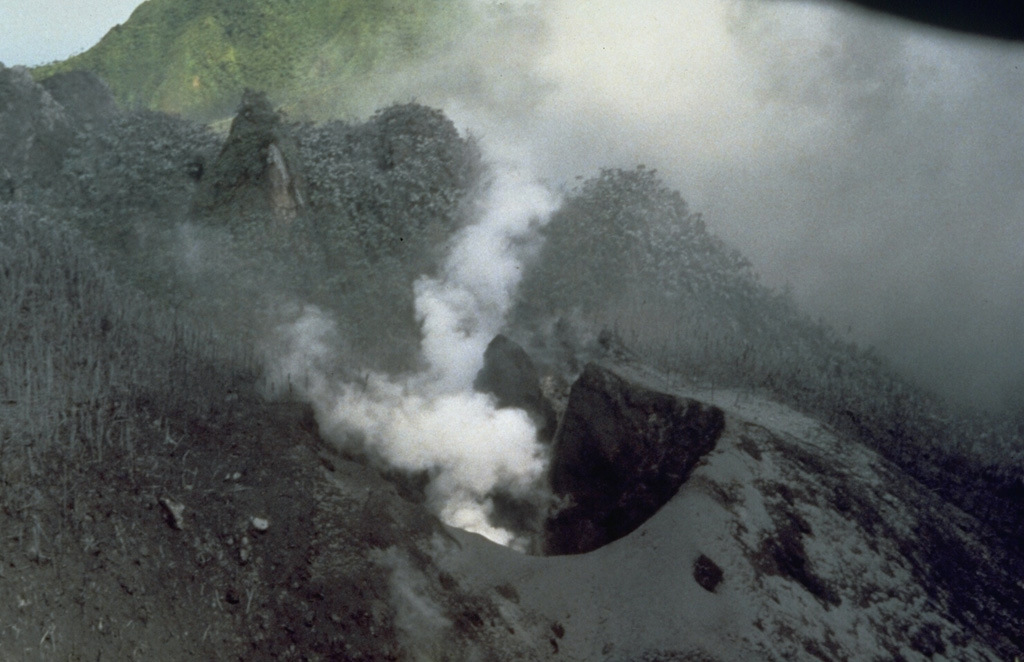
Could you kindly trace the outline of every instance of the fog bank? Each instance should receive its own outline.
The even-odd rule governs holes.
[[[385,101],[413,98],[441,107],[499,153],[512,154],[556,187],[564,187],[604,166],[629,167],[642,163],[654,168],[702,214],[712,230],[744,251],[770,286],[790,288],[801,305],[859,343],[876,346],[912,376],[950,396],[982,406],[1000,405],[1024,373],[1024,258],[1024,46],[955,34],[826,3],[738,0],[640,0],[634,2],[550,0],[542,3],[480,3],[480,27],[439,60],[393,77]]]

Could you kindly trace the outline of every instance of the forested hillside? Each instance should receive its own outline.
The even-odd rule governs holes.
[[[266,90],[278,104],[286,104],[299,114],[324,117],[364,111],[359,96],[369,90],[372,78],[432,52],[457,33],[467,7],[461,2],[433,2],[422,0],[250,0],[184,1],[150,0],[142,4],[125,24],[114,27],[97,45],[80,55],[34,70],[38,79],[73,70],[92,71],[108,82],[119,102],[126,107],[158,110],[207,120],[231,115],[244,88]]]

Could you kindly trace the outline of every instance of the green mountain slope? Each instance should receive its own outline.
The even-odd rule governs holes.
[[[122,25],[116,26],[94,47],[78,56],[34,70],[38,80],[57,73],[84,68],[105,78],[122,104],[174,113],[201,119],[220,118],[233,112],[245,87],[267,91],[275,102],[285,104],[304,116],[315,118],[363,110],[359,97],[377,73],[397,68],[432,51],[451,38],[468,15],[463,0],[148,0]]]

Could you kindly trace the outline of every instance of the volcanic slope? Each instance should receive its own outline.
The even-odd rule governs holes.
[[[0,596],[0,659],[440,659],[775,660],[1011,660],[1024,652],[1024,587],[1020,562],[1000,551],[1016,538],[992,534],[981,520],[957,510],[854,438],[823,423],[836,409],[819,406],[816,420],[754,395],[756,384],[741,392],[688,392],[598,336],[591,351],[558,338],[551,353],[570,352],[566,366],[604,357],[610,370],[653,391],[690,396],[726,410],[724,431],[675,496],[652,518],[618,540],[586,554],[549,558],[526,557],[442,525],[430,512],[368,466],[346,457],[322,438],[305,405],[261,399],[252,355],[119,284],[81,234],[59,220],[77,217],[73,204],[44,210],[29,203],[61,189],[55,176],[49,190],[37,180],[57,170],[72,119],[18,70],[4,78],[53,121],[21,124],[36,112],[12,113],[7,139],[27,149],[8,154],[0,222]],[[469,168],[472,154],[438,113],[408,105],[382,112],[367,128],[320,128],[322,142],[377,145],[367,153],[390,157],[344,183],[347,191],[402,191],[394,182],[431,169],[436,151]],[[173,158],[163,169],[98,167],[80,173],[115,179],[129,200],[152,189],[186,207],[195,188],[190,160]],[[583,227],[608,192],[661,190],[652,174],[640,171],[603,174],[590,189],[595,205],[575,205]],[[456,183],[427,198],[443,231],[458,228]],[[723,305],[720,318],[692,316],[717,334],[704,336],[735,350]],[[901,431],[871,439],[866,424],[858,437],[878,450],[907,436]],[[351,215],[376,228],[375,219],[405,218],[398,203],[376,214]],[[727,300],[729,279],[710,279],[704,299]],[[967,470],[957,466],[927,475],[954,486]],[[902,421],[882,408],[873,418],[881,430],[897,428]],[[145,127],[169,125],[151,117],[138,124],[143,144],[160,144]],[[711,245],[694,220],[688,246]],[[97,208],[103,188],[85,190],[83,207]],[[864,381],[879,402],[892,400],[891,392]],[[663,206],[676,219],[684,206],[672,195]],[[813,371],[817,361],[792,360],[792,371]],[[331,182],[329,163],[306,171]],[[922,434],[917,450],[942,451]],[[411,177],[410,194],[434,179]],[[142,214],[111,217],[130,227]],[[679,376],[693,370],[657,361]],[[106,209],[130,209],[116,196]],[[579,369],[556,375],[571,383]],[[316,139],[298,145],[315,154]]]
[[[518,608],[549,622],[549,651],[567,659],[608,660],[1006,660],[1020,653],[1024,583],[986,543],[977,520],[942,501],[871,450],[815,420],[768,399],[737,392],[695,392],[677,389],[651,370],[635,366],[614,366],[621,374],[663,390],[717,404],[726,412],[725,431],[672,500],[632,534],[588,554],[542,558],[521,556],[467,532],[452,532],[459,541],[440,561],[442,567],[481,589],[492,587]]]

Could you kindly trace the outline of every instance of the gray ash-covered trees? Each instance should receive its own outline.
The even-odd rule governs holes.
[[[413,283],[418,277],[438,271],[450,237],[469,220],[469,205],[483,169],[479,149],[472,139],[461,137],[452,122],[441,111],[412,103],[384,108],[364,123],[331,122],[323,125],[298,127],[296,137],[308,187],[310,231],[314,244],[323,248],[323,271],[317,280],[317,289],[328,295],[338,309],[348,311],[343,320],[343,331],[355,348],[389,368],[410,367],[419,343],[419,328],[414,315]]]
[[[60,188],[59,173],[61,164],[74,140],[76,132],[73,122],[63,107],[42,87],[35,83],[25,68],[6,68],[0,62],[0,202],[35,199]]]
[[[605,169],[575,190],[543,230],[545,242],[537,261],[523,281],[521,301],[527,306],[553,310],[579,307],[585,314],[606,316],[629,302],[679,301],[685,297],[705,299],[727,293],[754,293],[757,285],[748,261],[706,230],[700,215],[691,213],[681,195],[664,184],[653,170],[640,166],[631,170]]]
[[[412,102],[383,109],[365,121],[312,125],[289,122],[261,92],[246,92],[227,138],[199,123],[151,111],[118,108],[105,84],[92,74],[80,72],[55,76],[40,84],[22,69],[0,69],[0,120],[0,202],[23,201],[55,208],[100,248],[106,262],[149,295],[195,315],[225,317],[226,331],[249,333],[263,323],[249,316],[282,301],[313,303],[339,317],[341,330],[369,366],[401,370],[415,364],[420,332],[413,305],[414,279],[437,272],[452,235],[468,221],[474,192],[484,167],[474,140],[462,137],[444,113]],[[238,300],[250,301],[245,315],[223,315],[219,310],[236,310]]]
[[[545,243],[523,279],[512,321],[521,337],[529,337],[532,351],[556,346],[575,335],[565,327],[602,328],[619,337],[641,360],[657,366],[684,382],[702,387],[759,390],[802,411],[808,412],[865,442],[913,476],[959,506],[986,514],[990,525],[1009,540],[1019,536],[1021,492],[1020,429],[1007,420],[967,414],[905,378],[874,353],[843,341],[832,329],[802,313],[791,298],[760,284],[748,261],[707,230],[698,214],[691,214],[681,197],[662,183],[654,171],[641,167],[631,170],[605,170],[573,191],[543,229]]]
[[[331,249],[330,263],[353,266],[353,262],[368,265],[390,258],[398,258],[422,273],[436,266],[445,239],[465,222],[465,202],[481,173],[480,153],[473,140],[461,138],[451,121],[442,112],[415,103],[384,108],[363,124],[336,122],[301,129],[297,134],[302,161],[309,181],[309,200],[315,216],[314,227],[318,239]]]

